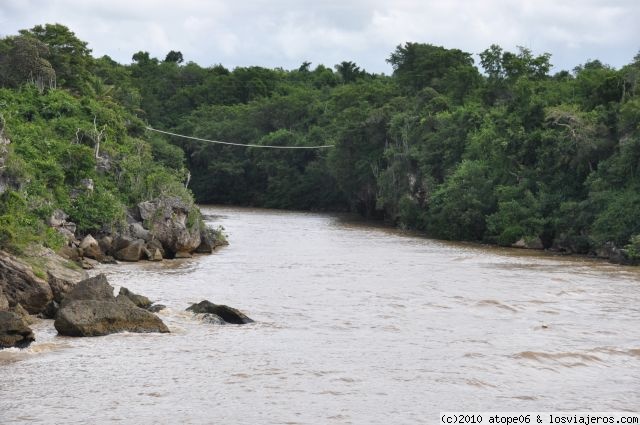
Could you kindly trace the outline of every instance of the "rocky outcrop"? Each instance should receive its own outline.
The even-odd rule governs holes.
[[[200,244],[196,250],[197,253],[205,253],[209,254],[213,252],[218,246],[228,245],[228,242],[224,238],[220,238],[218,232],[211,228],[205,227],[201,232],[201,240]]]
[[[34,334],[21,317],[13,312],[5,311],[0,311],[0,349],[13,347],[22,348],[26,347],[35,340]]]
[[[169,330],[157,316],[137,306],[130,297],[121,293],[118,297],[114,297],[113,288],[108,282],[105,276],[102,274],[78,283],[65,297],[57,314],[54,326],[61,335],[72,336],[98,336],[127,331],[132,332],[169,332]]]
[[[235,324],[244,324],[251,323],[254,321],[235,308],[224,305],[220,305],[214,304],[207,300],[204,300],[199,303],[194,304],[187,308],[186,310],[196,314],[205,314],[208,322],[214,322],[218,320],[212,316],[216,316],[226,323]]]
[[[200,244],[201,238],[199,226],[197,225],[199,220],[190,220],[196,224],[191,225],[189,219],[191,214],[197,214],[196,207],[188,204],[176,197],[170,198],[160,198],[138,204],[138,208],[140,217],[144,222],[151,235],[152,238],[160,242],[166,253],[171,256],[182,257],[195,251]]]
[[[539,237],[527,238],[522,237],[517,241],[510,246],[516,248],[527,249],[540,250],[545,249],[541,239]]]
[[[36,314],[44,310],[49,302],[53,299],[53,293],[47,281],[36,276],[33,272],[31,268],[6,252],[0,251],[0,287],[10,306],[14,306],[20,303],[30,314]]]

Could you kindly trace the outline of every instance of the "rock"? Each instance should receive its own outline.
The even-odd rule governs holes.
[[[200,240],[201,238],[200,244],[196,249],[196,253],[208,253],[208,254],[212,253],[216,246],[216,236],[214,230],[206,226],[200,233]]]
[[[206,314],[202,314],[201,317],[202,321],[209,324],[218,325],[223,325],[228,324],[221,317],[215,314],[212,314],[208,313]]]
[[[165,307],[167,306],[160,304],[154,304],[147,308],[147,310],[153,313],[157,313],[167,308]]]
[[[8,302],[9,306],[14,306],[19,303],[31,314],[36,314],[42,311],[53,298],[52,290],[47,282],[34,274],[30,266],[24,264],[17,259],[6,252],[0,251],[0,286]]]
[[[158,240],[154,239],[153,239],[147,243],[147,249],[155,255],[156,250],[160,251],[160,256],[161,254],[162,258],[166,258],[166,254],[162,245]]]
[[[0,311],[5,311],[9,309],[9,303],[7,298],[4,294],[1,286],[0,289]]]
[[[150,241],[152,237],[151,233],[143,227],[142,223],[136,222],[129,225],[129,231],[132,237],[138,239],[142,239],[146,242]]]
[[[86,257],[82,259],[81,264],[82,269],[87,270],[91,270],[98,266],[100,262],[91,258]]]
[[[133,293],[124,287],[120,287],[119,295],[126,297],[130,300],[137,306],[144,309],[148,309],[152,303],[147,297]]]
[[[42,318],[49,319],[54,319],[59,309],[59,303],[54,300],[50,301],[46,308],[40,314]]]
[[[75,241],[75,233],[69,230],[65,227],[57,227],[56,230],[66,238],[68,242],[71,242]]]
[[[99,274],[99,275],[83,280],[75,285],[64,297],[62,300],[61,305],[63,307],[71,301],[86,300],[94,300],[115,302],[114,289],[108,282],[107,277],[103,274]]]
[[[207,300],[204,300],[199,303],[191,305],[187,310],[197,314],[212,314],[218,316],[227,323],[236,324],[244,324],[251,323],[254,321],[236,309],[225,305],[216,305]]]
[[[86,179],[81,179],[79,184],[80,184],[81,189],[86,190],[84,191],[92,192],[94,189],[94,184],[93,180],[89,178],[84,178]]]
[[[21,317],[12,312],[6,311],[0,311],[0,349],[13,347],[22,348],[26,347],[35,340],[34,334]]]
[[[104,255],[101,249],[99,244],[92,235],[87,235],[80,244],[79,248],[81,248],[84,256],[93,259],[100,261]]]
[[[57,313],[54,325],[56,329],[61,335],[74,336],[97,336],[126,331],[131,332],[169,332],[168,328],[157,316],[137,306],[128,295],[123,295],[131,291],[121,291],[118,297],[114,297],[113,288],[108,282],[104,274],[79,282],[67,295]],[[139,302],[143,297],[132,293]]]
[[[155,249],[152,253],[150,258],[148,258],[152,261],[162,261],[163,259],[163,257],[161,252],[159,249]]]
[[[192,220],[195,224],[189,224],[189,218],[190,214],[198,214],[194,206],[189,205],[176,196],[172,198],[158,198],[152,201],[143,202],[138,205],[140,216],[147,226],[153,238],[158,240],[162,245],[166,253],[172,256],[178,253],[193,253],[200,243],[199,220]]]
[[[68,217],[68,215],[63,211],[59,209],[55,209],[52,214],[47,221],[47,224],[51,227],[61,227],[66,221]]]
[[[111,252],[113,242],[113,238],[112,237],[107,235],[108,236],[104,236],[98,241],[101,251],[106,254],[107,254]]]
[[[21,304],[17,304],[17,305],[11,308],[10,311],[22,318],[25,324],[30,325],[34,323],[35,323],[35,319],[29,315],[29,313],[23,308]]]
[[[121,248],[114,252],[114,257],[118,260],[133,262],[138,261],[143,258],[143,251],[145,248],[145,241],[141,239],[137,239],[122,248]]]
[[[101,262],[104,264],[117,264],[117,261],[111,256],[107,256],[109,255],[105,256],[104,256]]]
[[[59,255],[64,258],[73,261],[79,261],[82,253],[79,248],[71,246],[64,246],[58,251],[58,255]]]
[[[55,328],[61,335],[82,337],[107,335],[113,333],[128,331],[141,333],[152,332],[168,333],[170,329],[154,314],[136,306],[130,301],[74,300],[59,310],[54,323]]]
[[[31,255],[35,255],[44,262],[44,266],[47,271],[47,280],[52,291],[54,299],[59,303],[63,299],[64,295],[68,292],[79,282],[88,278],[87,272],[79,269],[76,264],[66,260],[49,249],[41,249]]]
[[[539,237],[530,238],[526,238],[523,237],[511,245],[511,246],[515,248],[532,249],[539,250],[544,249],[543,243]]]
[[[192,254],[187,251],[178,251],[180,252],[176,252],[174,258],[179,259],[192,258]]]

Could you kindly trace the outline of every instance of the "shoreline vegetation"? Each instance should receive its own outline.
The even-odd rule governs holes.
[[[477,65],[472,53],[411,41],[397,47],[386,60],[394,70],[392,76],[368,73],[353,62],[344,61],[331,68],[306,62],[293,70],[247,67],[201,66],[170,50],[162,61],[142,51],[133,54],[131,64],[119,64],[107,56],[94,58],[88,45],[62,24],[45,24],[0,39],[0,311],[14,311],[5,321],[15,334],[30,338],[15,318],[25,314],[56,314],[50,304],[85,277],[81,271],[101,262],[159,260],[210,252],[226,242],[222,229],[207,228],[195,202],[313,211],[351,212],[433,238],[593,256],[621,264],[640,265],[640,53],[618,70],[596,60],[552,73],[552,57],[520,47],[513,53],[494,44],[479,54]],[[174,133],[243,144],[304,147],[332,145],[332,149],[262,149],[207,144],[148,131],[147,126]]]

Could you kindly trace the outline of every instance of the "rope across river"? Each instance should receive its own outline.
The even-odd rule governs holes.
[[[218,144],[236,146],[258,148],[285,149],[320,149],[331,148],[335,146],[333,145],[302,146],[287,146],[267,145],[249,144],[245,144],[221,141],[212,140],[196,137],[183,135],[161,130],[155,129],[151,127],[147,126],[146,129],[152,131],[169,135],[182,138],[200,141],[214,144]]]

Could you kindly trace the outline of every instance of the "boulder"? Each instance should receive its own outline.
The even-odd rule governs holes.
[[[152,238],[158,240],[162,245],[165,251],[171,256],[175,256],[176,253],[193,253],[200,243],[199,216],[195,219],[189,216],[193,214],[198,214],[196,207],[188,204],[177,197],[171,198],[158,198],[152,201],[143,202],[138,205],[139,214],[141,218],[145,223],[151,234]]]
[[[127,299],[127,301],[79,300],[72,301],[58,311],[54,325],[59,334],[69,336],[85,337],[92,336],[100,336],[125,331],[142,333],[153,332],[168,333],[169,329],[156,315],[138,307]]]
[[[68,265],[62,264],[51,263],[47,265],[47,279],[53,295],[54,300],[60,303],[66,294],[79,282],[89,277],[85,271],[72,268]]]
[[[162,258],[166,258],[166,254],[162,245],[159,240],[153,239],[152,240],[148,242],[146,246],[149,251],[155,256],[156,251],[159,251]]]
[[[133,262],[138,261],[143,258],[145,247],[146,249],[145,241],[141,239],[136,239],[131,242],[123,247],[114,252],[114,257],[118,260]]]
[[[98,266],[100,262],[91,258],[85,257],[81,260],[81,265],[82,269],[87,270],[91,270]]]
[[[21,317],[12,312],[6,311],[0,311],[0,349],[13,347],[22,348],[26,347],[35,340],[34,334]]]
[[[59,309],[59,303],[54,300],[53,300],[51,301],[50,301],[46,308],[40,313],[40,317],[42,318],[49,319],[54,319]]]
[[[14,306],[19,303],[31,314],[36,314],[44,310],[49,302],[53,299],[53,293],[48,283],[34,274],[31,268],[6,252],[0,251],[0,287],[10,306]]]
[[[161,251],[159,249],[155,249],[151,254],[150,258],[150,261],[161,261],[163,260],[163,256]]]
[[[112,237],[107,235],[100,238],[98,242],[101,250],[103,253],[107,254],[111,252],[113,242],[113,238]]]
[[[126,297],[130,300],[137,306],[144,309],[149,309],[152,303],[147,297],[133,293],[125,287],[120,287],[119,295]]]
[[[221,317],[215,314],[206,313],[208,314],[203,314],[202,313],[201,318],[204,323],[215,325],[223,325],[228,324]]]
[[[82,249],[83,256],[100,261],[104,255],[101,249],[99,244],[96,240],[92,235],[87,235],[81,242],[79,248]]]
[[[62,257],[71,261],[79,261],[81,256],[82,252],[79,248],[71,246],[64,246],[58,251],[58,255]]]
[[[131,332],[169,332],[168,328],[157,316],[137,306],[128,295],[123,295],[131,292],[125,289],[115,298],[113,292],[113,288],[108,282],[105,275],[101,274],[77,284],[66,296],[57,313],[54,325],[56,329],[61,335],[74,336],[97,336],[126,331]],[[130,293],[139,302],[145,297]]]
[[[198,314],[209,314],[219,316],[224,322],[234,324],[244,324],[251,323],[254,321],[238,310],[228,306],[214,304],[207,300],[204,300],[199,303],[194,304],[185,310]]]

